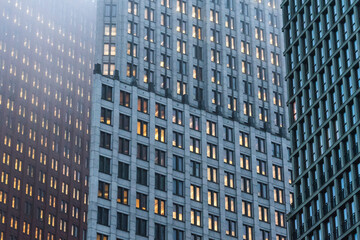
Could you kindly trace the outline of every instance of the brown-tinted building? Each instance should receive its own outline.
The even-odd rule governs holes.
[[[93,51],[95,14],[95,3],[89,0],[1,0],[0,7],[0,131],[0,240],[13,240],[40,239],[53,240],[86,239],[87,202],[88,194],[88,172],[90,95]]]

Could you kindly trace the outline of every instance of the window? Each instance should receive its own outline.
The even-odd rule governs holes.
[[[130,141],[127,139],[126,139],[119,137],[119,153],[126,155],[129,155],[129,149]]]
[[[266,153],[265,143],[265,139],[259,138],[261,137],[256,137],[256,150],[263,153]]]
[[[266,162],[258,159],[257,162],[257,173],[265,176],[267,175],[267,169]]]
[[[155,149],[155,164],[162,166],[165,166],[166,165],[165,160],[165,152],[158,149]]]
[[[124,91],[120,91],[120,104],[121,106],[130,107],[130,93]]]
[[[243,225],[243,240],[253,240],[253,227],[247,225]]]
[[[259,214],[259,220],[261,221],[268,222],[268,208],[267,208],[263,206],[258,206]]]
[[[109,125],[113,124],[111,122],[112,115],[112,111],[108,109],[102,107],[101,110],[101,115],[100,122],[105,124]]]
[[[173,231],[173,240],[184,240],[184,231],[177,229],[174,228]]]
[[[242,204],[242,215],[245,216],[252,218],[252,203],[247,201],[244,201],[243,199]]]
[[[202,240],[202,237],[198,235],[194,234],[191,234],[191,240]]]
[[[146,237],[147,233],[147,220],[142,219],[140,218],[136,218],[136,235],[137,235],[141,236]]]
[[[183,113],[182,111],[177,109],[173,109],[173,115],[172,122],[176,124],[182,125],[183,123]]]
[[[108,240],[108,236],[106,235],[97,233],[97,238],[95,239],[100,240]]]
[[[165,119],[165,105],[158,103],[156,103],[155,106],[155,117],[163,119]]]
[[[217,158],[217,147],[216,145],[211,143],[207,143],[207,157],[210,158],[211,158],[216,160]]]
[[[276,226],[285,227],[285,214],[281,212],[275,210],[275,224]]]
[[[112,98],[112,87],[111,87],[107,85],[102,84],[102,92],[101,99],[112,102],[113,101]]]
[[[277,180],[281,181],[283,180],[282,175],[282,167],[275,165],[273,165],[273,178]]]
[[[174,147],[183,148],[183,134],[177,132],[173,132],[173,145]]]
[[[192,137],[190,137],[190,152],[197,153],[195,154],[200,154],[200,140]]]
[[[225,126],[224,127],[224,140],[231,142],[233,142],[233,129],[229,127]]]
[[[147,137],[148,135],[148,123],[144,121],[140,120],[138,120],[137,123],[137,134],[142,136]]]
[[[225,154],[224,157],[224,163],[226,163],[232,165],[234,164],[233,160],[234,156],[234,152],[232,150],[228,149],[224,149]]]
[[[206,125],[206,132],[207,134],[212,136],[216,136],[216,123],[214,122],[210,122],[212,121],[207,120]]]
[[[235,197],[229,196],[230,195],[225,195],[225,210],[228,211],[235,212],[235,207],[236,201]]]
[[[184,170],[184,161],[182,157],[175,155],[173,155],[173,170],[181,172],[185,171]]]
[[[219,227],[219,217],[211,214],[209,214],[208,221],[209,230],[216,231],[216,232],[220,230]]]
[[[260,229],[261,235],[261,240],[270,240],[270,233],[267,231]]]
[[[192,225],[201,226],[201,211],[195,209],[191,209],[191,223]]]
[[[207,171],[208,181],[215,182],[213,183],[217,183],[218,178],[217,177],[217,168],[209,166],[208,165]]]
[[[200,129],[200,118],[196,116],[192,115],[190,115],[190,123],[189,125],[190,129],[196,130],[199,131]]]
[[[283,190],[278,188],[274,187],[274,202],[276,202],[282,204],[284,203],[283,198]]]
[[[184,213],[183,213],[184,211],[183,206],[178,204],[174,204],[173,207],[173,219],[181,221],[183,221],[183,217]]]
[[[108,226],[109,224],[108,225],[109,213],[109,209],[107,209],[102,207],[98,207],[97,220],[97,222],[98,224]]]
[[[105,157],[103,156],[99,156],[99,172],[107,174],[110,174],[110,158]]]
[[[224,185],[227,187],[234,188],[234,184],[235,180],[234,174],[230,173],[225,171],[224,174]]]
[[[184,182],[176,179],[173,179],[173,194],[179,196],[184,196]]]
[[[138,110],[139,112],[148,113],[148,100],[144,98],[140,97],[138,97]]]
[[[160,191],[165,191],[166,176],[156,173],[155,174],[155,189],[162,190]]]
[[[228,219],[226,221],[226,227],[227,227],[226,231],[226,235],[234,237],[236,236],[236,230],[237,226],[236,222]]]
[[[239,132],[239,140],[240,146],[243,146],[249,148],[250,144],[249,143],[249,134],[244,132]]]
[[[147,202],[148,196],[145,194],[137,192],[136,195],[136,208],[139,209],[146,211],[147,211]]]
[[[100,198],[109,199],[109,192],[110,184],[100,181],[99,180],[98,187],[98,197]]]
[[[138,166],[137,171],[137,183],[143,185],[147,186],[147,170],[145,169],[139,168]]]
[[[101,131],[100,134],[100,147],[108,149],[112,148],[111,147],[111,134],[104,132]]]
[[[251,168],[251,164],[250,157],[246,155],[242,154],[240,156],[240,166],[242,169],[249,170],[250,172]]]
[[[124,163],[122,162],[118,162],[118,178],[125,179],[125,180],[129,180],[129,164]]]
[[[267,199],[268,197],[268,188],[267,184],[259,182],[258,183],[258,196],[262,198]]]
[[[117,216],[117,229],[121,230],[122,231],[128,231],[128,215],[123,213],[119,213],[118,211]]]
[[[281,150],[281,145],[276,143],[273,143],[272,141],[272,156],[277,158],[281,158],[282,157]]]
[[[276,236],[276,240],[286,240],[286,238],[287,237],[283,236],[277,234]],[[320,232],[320,234],[321,234],[321,233]]]
[[[249,193],[250,195],[251,191],[251,180],[247,178],[243,177],[241,179],[241,191],[247,193]]]
[[[156,223],[155,224],[155,236],[154,240],[164,240],[166,239],[165,234],[165,225],[160,224]]]
[[[141,160],[146,161],[148,160],[148,146],[138,143],[137,146],[137,158]]]
[[[208,205],[216,207],[218,207],[218,192],[212,190],[208,190]]]
[[[130,131],[130,117],[126,115],[122,114],[120,114],[119,117],[119,129],[127,131]]]
[[[155,199],[154,213],[160,215],[165,216],[165,200],[160,199],[156,198]]]
[[[191,166],[191,176],[198,177],[200,178],[201,176],[201,163],[194,161],[192,161],[190,162]]]
[[[190,199],[195,201],[199,201],[197,202],[201,201],[201,188],[197,186],[193,185],[191,185],[190,188]]]
[[[165,142],[165,128],[159,126],[155,126],[155,139],[156,141]]]
[[[128,192],[129,190],[122,187],[118,187],[118,193],[117,202],[121,204],[128,205]]]
[[[244,115],[249,116],[249,117],[253,116],[252,109],[253,109],[252,106],[253,106],[252,104],[245,101],[244,102],[243,107],[243,111]]]

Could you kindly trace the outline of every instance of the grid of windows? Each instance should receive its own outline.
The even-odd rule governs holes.
[[[277,82],[282,82],[283,70],[275,61],[281,62],[282,43],[280,38],[270,38],[267,30],[279,36],[282,30],[274,23],[281,16],[279,2],[270,3],[277,7],[271,8],[267,4],[257,4],[256,12],[252,2],[244,1],[239,4],[234,1],[225,1],[223,9],[219,1],[196,1],[174,0],[161,0],[159,5],[155,1],[129,0],[128,13],[123,18],[128,27],[128,34],[120,33],[123,38],[116,39],[117,51],[123,49],[130,53],[123,58],[115,54],[120,84],[99,74],[95,74],[95,82],[113,87],[115,96],[122,92],[130,93],[125,104],[112,103],[108,109],[131,117],[126,131],[118,131],[114,137],[129,140],[128,154],[122,154],[120,161],[129,164],[130,171],[128,180],[121,179],[116,185],[127,187],[130,193],[147,194],[147,208],[150,212],[155,205],[155,214],[147,218],[143,211],[135,210],[136,217],[147,221],[146,236],[162,236],[162,228],[159,224],[164,224],[174,239],[184,239],[191,236],[195,239],[203,239],[206,234],[202,229],[210,229],[213,240],[226,236],[253,240],[258,213],[252,199],[258,195],[257,178],[266,186],[264,208],[269,209],[275,202],[272,197],[274,186],[261,174],[250,176],[260,158],[267,163],[264,167],[269,168],[275,163],[280,166],[287,165],[284,169],[288,173],[288,161],[280,162],[280,157],[267,157],[265,146],[270,153],[272,142],[280,144],[280,148],[287,147],[287,133],[282,129],[288,124],[284,119],[281,125],[275,125],[275,112],[283,114],[287,107],[279,96],[283,97],[285,90],[272,82],[271,72],[277,74]],[[139,144],[147,147],[147,161],[140,161],[141,157],[133,161],[134,149],[139,149]],[[173,212],[173,220],[187,223],[169,228],[163,215]],[[279,189],[284,189],[285,195],[290,187],[287,181],[277,181]],[[237,221],[244,213],[249,219],[248,225],[243,226]],[[270,230],[286,236],[286,230],[272,226]],[[288,204],[276,204],[281,212],[286,212]],[[99,13],[99,22],[111,21]],[[239,203],[244,197],[248,203],[243,209]],[[254,32],[252,21],[262,23]],[[267,219],[272,219],[275,213],[268,211]],[[255,89],[260,91],[259,99],[254,97]],[[129,201],[129,213],[136,206]],[[260,146],[256,149],[257,137],[261,139]],[[248,85],[244,95],[243,81]],[[148,170],[140,175],[139,169]],[[153,78],[148,77],[149,70],[153,74]],[[130,234],[137,227],[130,227]],[[275,64],[270,64],[273,55]],[[258,57],[254,54],[258,46]],[[272,102],[276,92],[276,103]],[[243,16],[239,17],[237,12],[242,12]],[[117,17],[114,22],[122,22]],[[210,31],[205,30],[210,23]],[[270,173],[272,169],[263,169]],[[225,210],[225,215],[218,213]],[[192,225],[191,230],[186,227]]]
[[[292,152],[290,157],[293,165],[294,204],[289,216],[289,225],[292,238],[302,239],[308,236],[317,239],[324,237],[330,239],[351,239],[358,238],[359,232],[350,229],[360,221],[354,206],[359,201],[355,192],[359,189],[359,113],[358,109],[359,101],[359,94],[353,88],[359,88],[360,71],[359,62],[359,18],[355,17],[359,14],[358,1],[351,1],[327,4],[327,1],[317,0],[305,5],[302,9],[299,1],[284,1],[284,26],[286,50],[286,66],[289,94],[288,98]],[[283,226],[284,212],[277,211],[275,220],[276,226]],[[274,171],[274,178],[281,181],[283,176],[279,172],[279,168],[275,166]],[[279,104],[278,99],[274,95],[274,104]],[[277,239],[283,239],[283,235],[277,235]]]

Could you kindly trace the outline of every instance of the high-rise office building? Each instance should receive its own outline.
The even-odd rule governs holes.
[[[282,57],[281,12],[278,1],[198,0],[124,0],[120,1],[98,0],[98,8],[95,71],[93,86],[91,124],[90,181],[88,227],[88,239],[106,240],[111,239],[204,239],[272,239],[285,240],[287,235],[285,215],[290,209],[290,189],[289,178],[291,169],[288,154],[287,120],[283,117],[288,111],[283,99],[287,92],[283,79],[285,73]]]
[[[0,240],[19,240],[30,239],[45,240],[86,239],[87,202],[88,196],[88,176],[89,140],[90,94],[95,40],[94,36],[96,5],[90,1],[77,0],[2,0],[0,4],[0,120]]]
[[[292,239],[348,239],[352,240],[359,239],[360,234],[359,215],[360,194],[360,172],[359,143],[360,127],[359,123],[360,111],[360,71],[359,60],[360,34],[359,7],[360,1],[356,0],[342,1],[307,1],[285,0],[283,5],[287,77],[289,96],[290,130],[291,134],[292,153],[291,157],[294,171],[294,185],[295,201],[294,207],[289,215],[289,231]]]

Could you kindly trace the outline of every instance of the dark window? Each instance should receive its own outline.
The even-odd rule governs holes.
[[[108,225],[109,213],[109,209],[104,208],[102,207],[98,207],[97,222],[98,224],[108,226],[109,224]]]
[[[111,147],[111,134],[104,132],[101,131],[100,134],[100,147],[108,149],[112,148]]]
[[[112,87],[108,86],[103,84],[102,87],[102,94],[101,98],[104,100],[113,102],[111,101],[113,101],[112,98]]]
[[[124,91],[120,91],[120,104],[121,106],[130,107],[130,93]]]
[[[130,117],[126,115],[122,114],[120,114],[119,117],[119,129],[125,130],[126,131],[130,131]]]
[[[100,156],[99,159],[99,172],[105,173],[106,174],[110,174],[110,158],[104,157],[105,156]]]
[[[180,148],[183,148],[183,134],[177,132],[173,132],[173,146]]]
[[[281,150],[281,145],[276,143],[272,143],[272,156],[277,158],[281,158],[282,157]]]
[[[177,229],[173,229],[173,240],[184,240],[184,231]]]
[[[256,150],[263,153],[266,153],[266,149],[265,140],[259,137],[256,137]]]
[[[155,240],[163,240],[167,239],[165,237],[165,226],[161,224],[155,223]]]
[[[185,171],[184,170],[184,162],[182,157],[175,155],[173,155],[173,170],[181,172]]]
[[[148,147],[145,145],[138,143],[137,146],[137,158],[143,160],[143,161],[147,161],[148,151]]]
[[[201,163],[195,161],[191,161],[191,175],[197,177],[199,177],[200,179],[201,175]]]
[[[126,139],[119,137],[119,153],[127,155],[129,155],[129,149],[130,141],[127,139]]]
[[[182,111],[177,109],[173,109],[173,115],[172,122],[178,124],[178,125],[182,125],[183,123],[183,113]]]
[[[267,184],[262,183],[258,182],[258,195],[259,197],[267,199],[268,197],[268,189]]]
[[[165,152],[158,149],[155,149],[155,164],[162,166],[165,166],[166,162],[165,164]]]
[[[155,189],[162,190],[160,191],[165,191],[166,176],[156,173],[155,174]]]
[[[137,168],[137,183],[143,185],[147,185],[147,170],[141,168]]]
[[[176,195],[180,196],[184,196],[184,182],[176,179],[173,179],[173,194]]]
[[[129,180],[129,164],[123,163],[124,162],[119,162],[118,165],[118,178],[125,179],[125,180]]]
[[[128,231],[128,215],[123,213],[119,213],[118,211],[117,216],[117,229],[124,231]]]
[[[147,221],[143,219],[139,218],[136,218],[136,235],[138,235],[146,237],[147,233]]]

